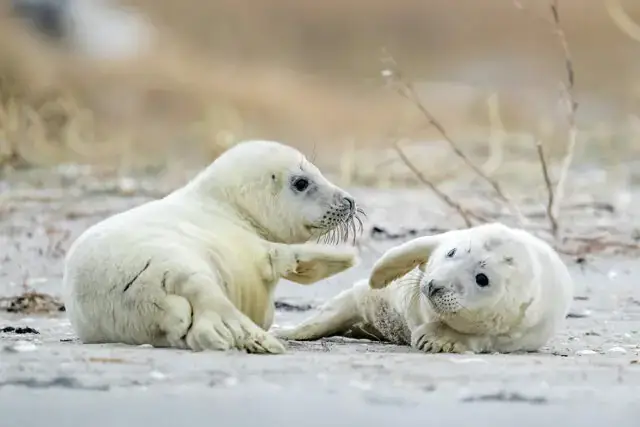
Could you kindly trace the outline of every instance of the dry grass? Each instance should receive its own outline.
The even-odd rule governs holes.
[[[2,23],[4,33],[0,47],[2,107],[0,111],[5,144],[4,157],[10,159],[18,157],[29,163],[55,163],[79,157],[84,161],[133,161],[141,153],[158,152],[160,159],[145,159],[144,163],[153,163],[171,155],[165,152],[173,147],[194,149],[196,157],[204,154],[210,160],[231,141],[248,137],[262,137],[282,139],[309,138],[329,138],[333,134],[352,134],[364,139],[397,122],[386,109],[382,94],[370,91],[359,96],[345,95],[351,90],[305,79],[298,75],[267,67],[236,69],[233,65],[202,59],[186,49],[164,43],[162,51],[118,63],[97,63],[43,46],[22,29]]]
[[[244,0],[228,1],[121,0],[148,13],[159,36],[154,50],[125,61],[95,61],[42,42],[10,19],[5,11],[0,12],[0,164],[46,164],[74,161],[119,165],[123,170],[149,166],[177,167],[210,161],[236,140],[252,137],[281,139],[316,155],[322,166],[339,170],[344,182],[369,185],[418,184],[419,180],[399,162],[395,153],[381,150],[398,139],[440,141],[443,135],[426,121],[422,111],[383,85],[380,46],[384,46],[400,61],[409,82],[419,77],[425,84],[415,84],[423,103],[481,170],[494,180],[515,172],[540,175],[535,144],[518,135],[540,140],[550,160],[563,156],[567,129],[563,114],[557,107],[557,83],[563,79],[562,54],[551,30],[517,12],[510,0],[448,2],[444,0],[390,2],[355,0],[316,3],[275,0],[264,5]],[[565,0],[560,6],[577,73],[576,97],[586,99],[576,120],[585,142],[579,156],[590,156],[614,163],[640,149],[640,139],[629,136],[637,133],[627,121],[637,105],[638,69],[628,54],[637,50],[639,45],[616,26],[599,0]],[[460,176],[460,164],[443,143],[436,142],[420,153],[420,169],[429,171],[429,179],[436,183]],[[640,7],[628,1],[622,3],[629,16],[640,23]],[[535,13],[547,13],[545,8],[532,1],[524,4]],[[618,137],[624,141],[613,148],[609,142]]]

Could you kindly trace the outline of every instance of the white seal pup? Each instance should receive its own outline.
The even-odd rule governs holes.
[[[442,352],[499,352],[503,353],[537,351],[563,326],[573,298],[573,282],[569,271],[557,253],[544,241],[521,229],[515,229],[499,223],[491,223],[467,229],[455,230],[435,235],[417,238],[389,250],[375,263],[369,280],[363,280],[326,302],[318,313],[294,328],[277,330],[275,335],[285,339],[311,340],[338,335],[382,340],[433,353]]]
[[[284,344],[267,332],[273,322],[275,286],[281,277],[302,284],[310,284],[348,269],[358,260],[353,247],[304,242],[337,234],[345,240],[355,227],[360,210],[350,195],[327,180],[319,170],[296,149],[274,141],[246,141],[233,147],[224,153],[186,185],[165,197],[115,215],[87,229],[72,245],[66,257],[63,281],[66,307],[72,326],[83,343],[99,343],[150,344],[157,347],[189,348],[196,351],[237,349],[262,353],[283,353]]]

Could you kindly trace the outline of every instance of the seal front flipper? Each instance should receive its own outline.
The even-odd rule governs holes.
[[[484,353],[493,349],[493,341],[490,336],[476,335],[460,333],[444,323],[436,321],[421,324],[411,332],[411,347],[427,353]]]
[[[311,284],[344,271],[356,265],[358,261],[357,253],[355,248],[346,246],[336,246],[316,244],[296,244],[288,245],[284,244],[270,243],[269,255],[274,274],[300,284]]]
[[[432,253],[445,238],[452,234],[452,232],[448,232],[439,235],[427,236],[416,238],[388,250],[377,260],[372,269],[369,280],[369,286],[373,289],[381,289],[387,286],[392,282],[407,274],[416,267],[423,268],[424,264],[428,262]]]

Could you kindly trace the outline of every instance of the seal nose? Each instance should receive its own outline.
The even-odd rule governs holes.
[[[427,285],[427,291],[429,298],[431,298],[442,292],[444,288],[441,286],[437,285],[435,281],[434,280],[430,280]]]
[[[352,212],[354,212],[356,207],[355,200],[351,197],[346,196],[344,197],[343,198],[343,204],[349,207],[349,211]]]

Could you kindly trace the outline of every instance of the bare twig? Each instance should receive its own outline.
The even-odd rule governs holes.
[[[554,203],[552,208],[555,218],[558,219],[561,204],[569,171],[572,164],[577,143],[577,129],[575,117],[578,108],[578,104],[575,100],[574,92],[575,76],[572,57],[568,44],[565,32],[562,27],[558,6],[558,0],[551,0],[551,10],[556,34],[562,47],[565,60],[565,65],[567,76],[567,82],[565,86],[565,99],[567,106],[567,117],[569,124],[569,138],[566,152],[562,162],[560,173],[556,187]]]
[[[568,176],[574,157],[577,141],[578,132],[576,122],[576,114],[579,104],[576,102],[574,93],[575,75],[572,56],[563,27],[559,11],[559,0],[550,0],[551,19],[546,19],[537,15],[537,18],[542,20],[553,26],[554,32],[562,48],[564,58],[566,74],[566,83],[563,84],[563,98],[565,102],[567,110],[567,117],[569,128],[568,140],[566,152],[562,160],[558,179],[555,190],[552,195],[553,199],[549,212],[549,217],[554,235],[557,238],[559,234],[560,207],[564,196],[566,183]],[[525,8],[519,0],[513,0],[514,5],[521,10],[525,10]],[[549,187],[549,180],[546,185]]]
[[[422,183],[428,187],[445,203],[457,211],[465,223],[467,227],[471,227],[473,224],[468,213],[457,203],[447,195],[437,188],[437,186],[424,176],[424,175],[409,159],[404,152],[398,140],[393,145],[400,158]]]
[[[527,222],[524,218],[497,181],[493,180],[479,167],[469,159],[459,146],[450,136],[444,127],[426,107],[422,102],[412,83],[404,79],[399,67],[394,58],[385,51],[385,56],[384,61],[393,69],[383,72],[384,77],[392,77],[394,82],[399,85],[395,92],[413,103],[432,126],[434,126],[456,155],[478,176],[490,185],[496,193],[502,202],[506,204],[517,217],[520,222]]]
[[[540,140],[536,140],[536,146],[541,166],[542,172],[546,187],[547,191],[548,199],[546,210],[547,216],[551,226],[551,232],[556,239],[558,235],[558,223],[556,219],[555,214],[553,211],[554,201],[554,192],[548,170],[547,163],[545,158],[544,151],[542,144]]]
[[[553,27],[556,36],[562,48],[564,58],[566,74],[566,83],[563,84],[563,98],[565,102],[567,110],[567,117],[569,128],[568,140],[566,152],[562,160],[558,179],[555,190],[551,193],[549,189],[550,180],[545,179],[548,189],[550,192],[549,197],[553,198],[549,210],[549,218],[554,236],[557,240],[559,234],[560,208],[564,195],[566,183],[568,176],[574,157],[577,141],[578,132],[576,122],[576,113],[579,105],[575,100],[574,92],[575,78],[575,74],[571,52],[568,43],[563,27],[559,11],[559,0],[550,0],[551,20],[537,15],[535,17],[544,21]],[[519,0],[512,0],[515,7],[523,11],[527,10]],[[546,168],[546,164],[542,167]]]

